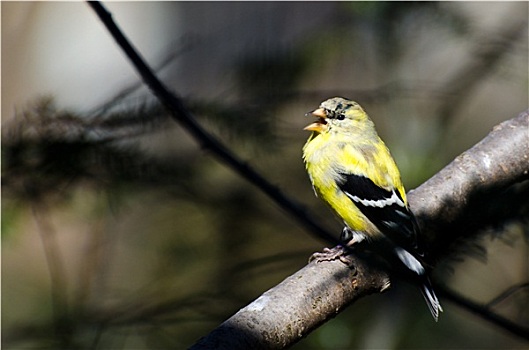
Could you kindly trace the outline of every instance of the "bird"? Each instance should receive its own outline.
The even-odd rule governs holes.
[[[419,282],[423,296],[434,319],[437,323],[442,308],[429,279],[423,252],[418,245],[417,236],[419,229],[416,219],[409,207],[399,170],[388,148],[378,135],[374,124],[362,107],[356,102],[340,97],[335,97],[323,101],[317,109],[305,115],[315,117],[316,121],[303,128],[312,132],[303,148],[303,159],[315,194],[327,204],[345,224],[341,237],[349,247],[364,241],[371,245],[385,246],[384,254],[392,254],[392,258],[396,257]]]

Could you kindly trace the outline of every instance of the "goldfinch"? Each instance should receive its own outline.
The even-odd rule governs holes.
[[[436,322],[442,309],[431,285],[417,245],[416,235],[418,230],[415,218],[408,206],[405,190],[401,180],[399,171],[387,147],[377,134],[374,124],[358,103],[339,97],[325,100],[315,111],[306,114],[318,119],[303,129],[313,131],[303,148],[303,157],[315,194],[330,206],[333,211],[342,219],[345,225],[342,237],[349,245],[360,242],[365,239],[373,244],[382,243],[419,279],[422,285],[421,291]]]

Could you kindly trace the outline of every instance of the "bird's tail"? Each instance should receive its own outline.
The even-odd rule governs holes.
[[[422,281],[421,291],[425,299],[429,309],[436,322],[438,321],[439,313],[443,311],[439,301],[434,291],[430,281],[426,274],[426,271],[422,263],[415,257],[407,251],[400,247],[396,247],[395,251],[398,257],[407,267],[409,269],[417,274]]]
[[[437,297],[428,278],[426,277],[424,282],[421,287],[421,291],[431,313],[437,323],[439,315],[443,310]]]

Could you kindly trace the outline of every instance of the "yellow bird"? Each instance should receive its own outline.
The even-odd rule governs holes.
[[[358,103],[339,97],[335,97],[322,102],[319,108],[307,114],[317,118],[315,122],[304,128],[313,132],[303,148],[303,158],[316,195],[329,205],[332,210],[342,219],[345,225],[342,237],[350,245],[364,240],[389,246],[398,259],[422,281],[421,291],[436,322],[442,309],[433,290],[417,246],[416,236],[418,229],[415,218],[408,206],[405,190],[400,177],[400,173],[387,147],[377,134],[374,124]]]

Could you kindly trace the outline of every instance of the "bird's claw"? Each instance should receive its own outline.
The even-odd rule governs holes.
[[[337,259],[348,266],[352,265],[352,260],[351,260],[349,251],[342,246],[339,245],[332,248],[324,248],[322,252],[317,252],[311,255],[309,262],[315,261],[317,263],[325,261],[333,261]]]

